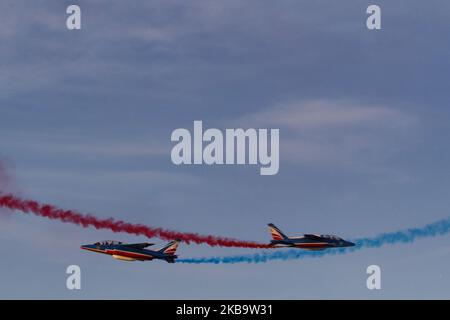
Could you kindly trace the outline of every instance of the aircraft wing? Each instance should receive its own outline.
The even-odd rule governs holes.
[[[155,245],[152,243],[135,243],[133,244],[121,244],[124,246],[136,248],[141,249],[143,249],[150,246]]]

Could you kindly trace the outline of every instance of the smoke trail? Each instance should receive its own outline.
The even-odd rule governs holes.
[[[100,219],[90,215],[83,214],[70,210],[63,210],[48,204],[41,204],[32,200],[25,200],[9,194],[7,195],[0,195],[0,206],[14,210],[18,210],[24,213],[31,213],[38,216],[61,221],[61,222],[75,224],[84,227],[93,227],[97,229],[107,229],[116,232],[122,232],[137,235],[143,235],[151,238],[155,237],[167,240],[179,239],[187,243],[193,242],[199,244],[204,243],[213,246],[252,248],[270,248],[269,245],[248,241],[244,241],[210,235],[201,235],[193,233],[187,233],[156,228],[149,227],[141,224],[133,224],[122,221],[117,221],[112,218],[106,219]]]
[[[293,249],[285,251],[267,252],[256,253],[254,254],[216,257],[195,258],[177,259],[177,263],[202,264],[220,264],[249,263],[263,263],[275,260],[287,260],[322,257],[328,255],[344,254],[367,248],[374,248],[401,243],[410,243],[421,238],[432,237],[445,235],[450,233],[450,217],[424,226],[419,228],[412,228],[404,230],[381,234],[371,238],[362,238],[354,240],[355,246],[345,248],[329,249],[322,251],[304,251],[297,249]]]

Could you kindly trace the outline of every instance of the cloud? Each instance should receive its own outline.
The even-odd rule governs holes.
[[[355,165],[359,166],[379,161],[399,149],[401,144],[408,140],[409,135],[414,134],[418,121],[416,117],[394,108],[385,106],[363,105],[349,102],[326,100],[313,100],[277,105],[266,110],[241,117],[236,123],[246,127],[280,128],[281,144],[281,160],[306,165]]]
[[[170,154],[170,143],[163,144],[160,140],[150,137],[146,139],[140,138],[130,139],[121,138],[119,139],[100,139],[84,135],[70,134],[61,134],[57,136],[48,135],[48,134],[37,133],[33,135],[25,134],[22,132],[11,131],[0,138],[0,143],[3,148],[11,148],[23,151],[34,152],[44,152],[50,154],[67,154],[81,156],[93,156],[134,157],[145,156],[149,157],[160,156],[166,156]]]
[[[127,170],[123,170],[96,172],[82,172],[84,171],[71,172],[52,170],[30,170],[22,172],[20,174],[27,177],[31,177],[36,181],[41,181],[50,180],[62,183],[69,181],[73,184],[84,185],[101,185],[102,183],[108,185],[148,185],[187,185],[199,183],[202,179],[189,174],[168,172],[169,171],[155,170]]]
[[[357,105],[353,103],[339,102],[324,100],[312,100],[314,101],[299,102],[276,106],[267,110],[243,117],[241,121],[250,121],[259,125],[265,126],[267,125],[283,127],[295,131],[303,131],[333,130],[342,128],[367,126],[374,127],[407,127],[415,123],[415,118],[404,113],[388,107],[382,106],[371,106]]]
[[[75,153],[87,155],[116,156],[166,156],[170,154],[170,150],[169,145],[165,146],[153,146],[151,142],[145,143],[144,142],[140,143],[133,142],[125,143],[121,142],[121,143],[93,144],[79,144],[61,145],[60,150]]]

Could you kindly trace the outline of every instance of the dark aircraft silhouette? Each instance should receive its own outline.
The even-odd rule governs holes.
[[[272,238],[271,244],[275,247],[294,247],[311,250],[323,250],[329,248],[346,247],[350,247],[356,244],[333,235],[325,235],[305,234],[299,237],[288,237],[279,230],[273,223],[268,224],[269,228]]]
[[[142,243],[128,244],[116,241],[105,241],[81,246],[81,249],[110,255],[116,259],[126,261],[147,261],[155,259],[165,260],[169,263],[174,263],[177,257],[175,253],[180,241],[176,240],[170,242],[165,246],[159,250],[155,251],[146,249],[145,248],[154,244],[148,243]]]

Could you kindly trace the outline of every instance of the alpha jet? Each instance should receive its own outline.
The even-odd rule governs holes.
[[[295,237],[289,237],[282,233],[273,223],[268,224],[269,228],[272,238],[271,245],[275,247],[293,247],[310,250],[323,250],[329,248],[346,247],[350,247],[355,246],[355,244],[333,235],[327,235],[305,234],[303,236]]]
[[[162,248],[156,251],[145,249],[146,248],[153,245],[152,243],[139,243],[129,244],[116,241],[111,241],[109,240],[81,246],[81,249],[110,255],[116,259],[126,261],[146,261],[156,259],[164,260],[170,263],[174,263],[177,256],[175,253],[179,244],[180,240],[175,240],[170,242]]]

